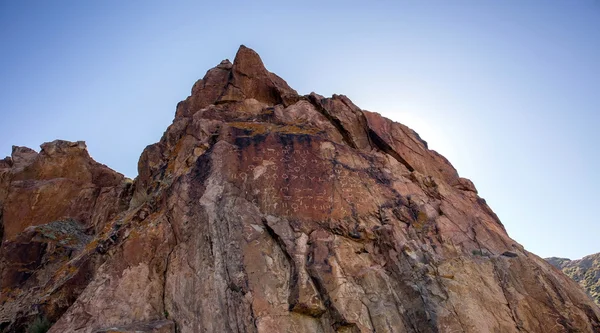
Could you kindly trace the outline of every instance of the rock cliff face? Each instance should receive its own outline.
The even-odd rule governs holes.
[[[284,80],[266,70],[258,54],[242,45],[232,63],[225,60],[195,84],[189,97],[178,104],[175,118],[159,142],[145,148],[138,163],[139,175],[131,187],[123,177],[92,162],[78,144],[52,144],[66,149],[43,149],[40,154],[21,148],[3,165],[0,192],[3,215],[2,275],[11,277],[2,292],[2,330],[16,331],[37,316],[55,322],[49,332],[551,332],[600,332],[600,310],[571,279],[509,238],[503,226],[469,180],[459,177],[452,165],[409,128],[357,107],[345,96],[298,95]],[[50,151],[71,156],[62,164],[51,159]],[[51,186],[51,181],[75,184],[71,187]]]
[[[40,314],[56,320],[73,302],[91,280],[98,264],[95,248],[99,240],[94,238],[119,212],[127,209],[131,196],[131,181],[127,181],[122,175],[92,160],[88,154],[84,142],[57,141],[42,144],[40,154],[26,147],[13,147],[12,156],[0,161],[0,232],[2,243],[0,250],[0,330],[21,332],[25,325]]]
[[[577,260],[572,260],[564,258],[558,258],[554,257],[550,258],[546,258],[547,261],[556,267],[560,269],[567,275],[580,284],[583,289],[593,298],[596,304],[600,305],[600,253],[589,255]]]

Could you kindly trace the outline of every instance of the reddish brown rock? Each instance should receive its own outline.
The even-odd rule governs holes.
[[[65,312],[49,332],[152,331],[154,323],[165,323],[166,331],[189,332],[559,332],[600,330],[600,311],[574,282],[512,240],[470,181],[460,177],[448,161],[428,147],[413,130],[355,106],[346,96],[299,96],[285,82],[266,70],[256,52],[242,46],[232,64],[225,60],[194,85],[192,95],[178,105],[174,121],[158,143],[148,146],[141,155],[130,208],[108,221],[76,255],[76,261],[92,263],[92,277]],[[34,271],[45,245],[39,244],[11,260],[12,266]],[[106,200],[119,194],[109,191],[102,192]]]
[[[21,169],[28,165],[32,163],[34,159],[38,156],[38,153],[31,149],[27,147],[13,146],[12,149],[12,153],[10,159],[10,166],[19,169]]]
[[[223,93],[217,102],[221,103],[226,102],[239,102],[251,98],[270,105],[283,104],[286,106],[293,103],[298,99],[297,92],[288,86],[287,83],[276,75],[267,71],[262,62],[258,54],[254,51],[242,45],[238,51],[234,60],[231,77]]]
[[[196,82],[192,89],[192,95],[177,105],[176,117],[187,117],[199,110],[213,104],[232,102],[243,102],[247,99],[252,99],[256,101],[270,105],[282,104],[286,106],[294,103],[299,97],[296,91],[289,87],[285,81],[276,75],[267,71],[258,54],[254,51],[242,45],[238,51],[232,65],[228,60],[224,60],[217,66],[207,72],[204,78]]]
[[[9,180],[9,190],[3,205],[4,237],[9,240],[29,226],[39,225],[63,219],[71,218],[88,227],[97,227],[92,222],[92,217],[98,214],[113,215],[118,209],[103,211],[101,207],[95,212],[96,200],[102,191],[106,191],[112,188],[122,188],[113,198],[106,198],[114,204],[127,185],[123,176],[92,160],[87,152],[85,143],[81,141],[76,143],[58,140],[51,143],[44,143],[39,154],[27,148],[18,147],[13,149],[13,167],[7,171]]]
[[[26,147],[13,147],[13,153],[0,170],[0,219],[2,242],[0,249],[0,327],[6,331],[19,331],[42,311],[50,320],[56,320],[80,294],[92,278],[96,263],[88,255],[79,257],[90,243],[95,242],[94,235],[105,227],[105,223],[127,208],[129,204],[131,182],[126,180],[123,176],[92,160],[88,154],[84,142],[57,141],[42,144],[40,154]]]

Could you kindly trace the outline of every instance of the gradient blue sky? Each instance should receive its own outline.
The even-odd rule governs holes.
[[[412,127],[435,149],[447,157],[463,176],[471,179],[507,228],[509,235],[540,256],[560,256],[574,259],[599,251],[599,201],[600,125],[600,1],[333,1],[321,2],[299,1],[292,4],[263,1],[194,2],[158,1],[0,1],[0,155],[10,155],[12,145],[23,145],[38,149],[40,143],[57,139],[86,140],[91,156],[130,177],[136,177],[137,159],[145,146],[157,141],[173,119],[176,103],[188,95],[193,83],[224,58],[232,59],[240,43],[257,50],[268,68],[279,75],[301,93],[346,94],[361,108],[371,110]]]

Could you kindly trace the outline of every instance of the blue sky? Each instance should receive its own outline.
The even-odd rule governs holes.
[[[503,222],[511,236],[537,255],[576,258],[599,251],[600,218],[595,209],[599,207],[600,119],[600,1],[355,1],[302,2],[234,1],[213,3],[165,1],[0,1],[0,155],[10,155],[11,145],[23,145],[38,149],[40,143],[59,138],[69,140],[86,140],[91,156],[130,177],[135,177],[138,157],[145,146],[157,141],[173,119],[176,103],[188,95],[193,83],[224,58],[232,59],[240,43],[255,49],[269,68],[302,94],[314,91],[323,95],[345,94],[363,109],[373,110],[413,128],[435,149],[447,157],[464,177],[470,178]]]

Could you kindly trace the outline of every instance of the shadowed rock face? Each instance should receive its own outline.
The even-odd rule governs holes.
[[[149,146],[142,153],[129,207],[90,233],[90,240],[80,237],[74,257],[59,267],[78,267],[82,261],[89,262],[89,276],[52,318],[57,320],[49,332],[415,332],[590,332],[600,330],[600,311],[574,282],[508,237],[503,226],[468,179],[461,178],[448,161],[432,150],[409,128],[357,107],[346,96],[299,95],[280,78],[266,70],[258,54],[242,45],[232,64],[225,60],[194,85],[191,96],[178,104],[175,118],[159,142]],[[29,249],[12,261],[36,267],[44,244]],[[10,234],[19,235],[25,232],[16,228]],[[43,307],[37,312],[48,316]]]

